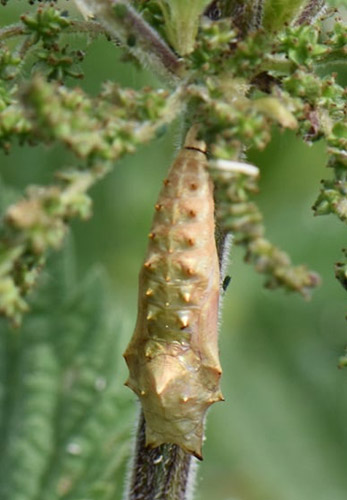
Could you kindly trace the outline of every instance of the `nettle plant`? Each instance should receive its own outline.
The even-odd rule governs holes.
[[[214,402],[223,399],[218,385],[221,373],[217,344],[217,324],[221,290],[227,286],[225,267],[230,238],[245,249],[245,260],[266,277],[265,286],[298,292],[307,298],[320,279],[303,265],[294,266],[287,254],[266,239],[261,212],[252,197],[258,190],[259,169],[247,162],[247,151],[266,148],[275,128],[294,130],[307,144],[324,138],[328,156],[329,178],[324,180],[313,208],[315,215],[335,214],[344,223],[347,219],[347,136],[345,90],[336,83],[336,75],[321,76],[327,64],[341,63],[346,55],[346,29],[335,10],[320,0],[189,0],[94,0],[75,0],[78,11],[66,12],[67,2],[30,2],[18,23],[0,28],[0,146],[8,154],[14,141],[22,145],[61,144],[76,156],[76,165],[56,172],[55,182],[47,186],[29,186],[20,199],[2,194],[0,241],[0,313],[18,327],[50,250],[60,248],[73,217],[87,219],[91,214],[90,188],[107,174],[122,156],[136,151],[137,147],[165,133],[172,121],[182,121],[182,147],[168,174],[157,202],[148,251],[140,276],[139,307],[136,330],[125,354],[130,373],[127,384],[140,397],[142,408],[126,499],[185,499],[188,495],[193,455],[201,459],[206,409]],[[103,322],[102,293],[96,301],[87,298],[100,279],[93,276],[81,290],[71,280],[71,271],[56,270],[62,283],[54,293],[55,320],[60,328],[70,329],[69,344],[51,347],[59,351],[61,367],[51,352],[44,352],[35,331],[35,316],[25,324],[28,367],[38,355],[47,380],[46,386],[33,384],[42,412],[21,428],[17,441],[8,439],[5,445],[6,477],[1,486],[7,498],[59,498],[114,498],[116,489],[112,477],[119,461],[110,462],[110,452],[101,454],[89,478],[81,481],[83,462],[64,458],[64,446],[76,458],[83,443],[68,443],[69,433],[89,404],[88,396],[82,404],[72,383],[60,396],[55,375],[59,370],[69,374],[78,366],[87,392],[89,354],[93,352],[94,368],[104,363],[108,374],[112,372],[114,351],[106,352],[113,332]],[[65,39],[77,33],[91,39],[101,36],[122,47],[129,64],[149,66],[162,81],[162,89],[133,90],[112,82],[103,83],[101,92],[94,98],[70,82],[82,77],[80,66],[84,51],[70,48]],[[98,423],[121,454],[121,438],[111,430],[116,415],[101,408]],[[46,421],[54,412],[59,398],[61,424],[57,425],[63,445],[52,462],[54,436]],[[93,327],[105,332],[81,355],[79,345]],[[23,483],[14,470],[21,467],[29,473],[32,467],[36,470],[26,493],[21,490]],[[347,289],[347,255],[335,267],[336,278]],[[86,320],[77,327],[72,318],[74,307],[85,311]],[[57,298],[64,286],[78,288],[68,299]],[[39,454],[33,455],[30,436],[35,428]],[[5,430],[9,435],[19,427],[11,418]],[[22,409],[31,409],[25,398],[25,386],[18,387],[23,396]],[[119,379],[111,384],[111,395],[117,398]],[[89,321],[93,311],[98,320]],[[54,337],[54,329],[44,335]],[[42,308],[50,305],[43,298]]]

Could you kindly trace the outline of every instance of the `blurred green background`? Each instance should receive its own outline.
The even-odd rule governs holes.
[[[319,180],[330,175],[325,166],[326,156],[323,142],[308,148],[292,134],[274,132],[273,141],[264,152],[250,152],[250,160],[261,168],[261,193],[256,197],[264,213],[268,238],[289,252],[295,263],[304,263],[321,274],[322,284],[308,303],[302,297],[263,289],[261,276],[243,262],[243,251],[237,247],[232,249],[229,270],[232,280],[224,300],[224,312],[220,332],[220,348],[223,371],[222,387],[226,402],[213,406],[209,414],[203,464],[199,466],[196,493],[197,500],[345,500],[347,496],[347,371],[337,370],[337,362],[347,341],[345,317],[346,307],[345,293],[334,277],[333,263],[341,258],[341,248],[347,244],[343,225],[332,217],[313,218],[311,208],[319,189]],[[87,222],[75,222],[72,227],[78,260],[78,273],[80,280],[95,263],[101,263],[105,268],[113,290],[115,308],[129,326],[128,339],[136,319],[137,277],[144,254],[155,201],[163,178],[180,143],[180,124],[176,123],[166,136],[119,162],[112,173],[93,189],[94,217]],[[14,148],[9,157],[0,152],[1,178],[8,185],[22,189],[30,183],[50,183],[55,171],[72,160],[60,147]],[[121,60],[121,50],[102,39],[90,43],[84,64],[85,78],[79,85],[95,95],[103,81],[109,79],[134,88],[159,84],[148,71],[139,71]],[[28,6],[23,1],[0,9],[1,24],[12,21]],[[76,35],[72,43],[79,45],[84,39]],[[341,74],[340,83],[346,83],[345,75]]]

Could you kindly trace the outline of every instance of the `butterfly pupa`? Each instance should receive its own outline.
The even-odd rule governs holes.
[[[203,425],[206,411],[212,403],[223,400],[219,384],[221,373],[217,341],[217,328],[220,279],[218,258],[214,234],[214,214],[213,185],[208,173],[205,142],[196,140],[196,131],[192,128],[187,136],[184,146],[172,164],[155,206],[155,213],[150,233],[147,254],[139,276],[138,316],[133,336],[124,354],[130,373],[127,384],[140,398],[146,422],[146,445],[155,447],[165,443],[175,443],[198,458],[202,458]]]

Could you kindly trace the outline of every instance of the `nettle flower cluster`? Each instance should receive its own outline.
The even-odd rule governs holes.
[[[14,142],[27,145],[60,143],[75,155],[76,163],[59,171],[50,186],[29,186],[20,200],[3,209],[0,233],[0,312],[17,324],[28,307],[27,293],[34,285],[50,249],[59,247],[72,217],[88,218],[91,212],[90,187],[107,173],[124,154],[134,152],[138,146],[165,132],[169,124],[178,117],[184,117],[187,127],[194,123],[200,123],[199,133],[208,146],[210,173],[215,185],[216,221],[220,234],[233,233],[235,243],[245,246],[247,261],[266,276],[266,287],[297,291],[306,296],[319,281],[319,277],[304,266],[293,266],[288,256],[265,238],[262,213],[251,197],[258,191],[258,176],[252,171],[223,169],[223,161],[242,162],[250,148],[263,149],[270,142],[273,126],[292,129],[308,144],[324,138],[329,158],[330,178],[324,181],[313,209],[316,215],[336,214],[343,222],[347,221],[347,158],[346,91],[337,83],[335,74],[323,75],[327,64],[339,62],[346,56],[346,28],[333,12],[325,11],[333,27],[326,32],[321,21],[310,22],[320,16],[322,2],[222,1],[139,0],[134,2],[75,0],[85,19],[71,17],[66,10],[67,2],[28,2],[34,4],[18,23],[0,28],[0,146],[8,154]],[[150,65],[162,80],[164,89],[127,89],[111,82],[104,83],[98,97],[91,97],[78,87],[63,85],[67,79],[82,77],[83,50],[72,50],[68,43],[69,34],[85,33],[86,37],[106,36],[107,40],[124,48],[129,62]],[[347,288],[347,257],[336,265],[336,277]],[[30,83],[23,81],[23,70],[31,72]]]

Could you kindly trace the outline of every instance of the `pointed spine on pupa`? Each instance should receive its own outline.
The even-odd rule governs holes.
[[[192,128],[188,134],[184,146],[173,163],[165,180],[156,205],[147,253],[139,278],[138,316],[134,333],[124,355],[130,372],[127,384],[140,398],[146,422],[146,444],[155,447],[165,443],[174,443],[198,457],[202,457],[202,449],[204,417],[207,409],[213,403],[223,399],[219,385],[221,370],[218,353],[217,328],[220,277],[218,258],[214,235],[214,216],[213,185],[208,173],[205,143],[196,139],[196,129]]]

